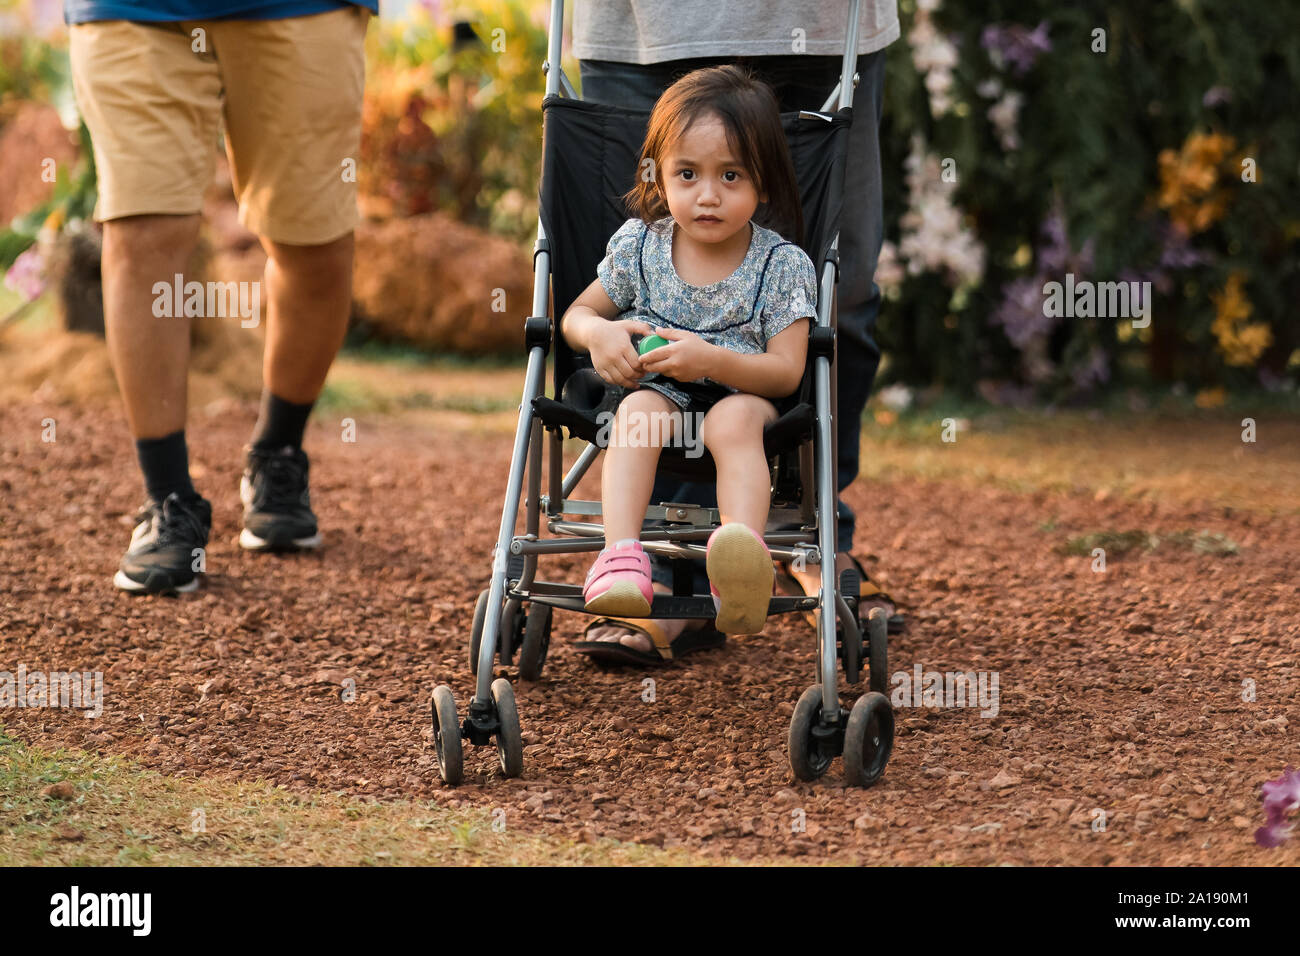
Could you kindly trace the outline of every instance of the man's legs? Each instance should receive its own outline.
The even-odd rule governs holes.
[[[146,215],[112,220],[104,223],[102,262],[103,303],[107,344],[123,400],[129,428],[135,439],[158,439],[184,429],[186,417],[186,389],[190,342],[190,319],[182,315],[155,316],[153,284],[162,280],[171,289],[175,275],[184,273],[197,241],[199,222],[198,215]]]
[[[264,21],[217,21],[212,24],[212,38],[225,86],[224,115],[233,186],[240,202],[241,221],[260,236],[268,255],[264,278],[267,322],[261,410],[247,453],[241,496],[245,506],[241,545],[256,551],[315,547],[321,541],[308,490],[309,461],[301,446],[308,418],[343,340],[350,311],[354,228],[357,221],[355,168],[360,146],[360,122],[364,84],[364,36],[370,13],[353,7],[310,16]]]
[[[77,24],[70,29],[70,58],[78,105],[90,131],[100,185],[95,217],[105,223],[102,262],[106,338],[149,497],[113,582],[125,591],[155,593],[196,588],[210,529],[210,505],[196,494],[190,481],[185,437],[187,368],[190,344],[190,320],[172,295],[176,275],[183,275],[196,243],[203,190],[212,177],[221,83],[212,58],[192,52],[190,36],[180,24],[144,25],[123,20]],[[154,292],[157,283],[165,284],[166,293]]]
[[[351,303],[354,238],[352,232],[337,240],[317,246],[297,246],[263,240],[268,256],[265,274],[268,307],[263,380],[266,390],[292,403],[313,403],[319,395],[327,374],[345,336]]]
[[[188,591],[195,588],[210,530],[211,508],[194,490],[190,480],[185,436],[187,373],[190,344],[190,321],[171,299],[174,276],[183,274],[197,240],[198,217],[194,215],[132,216],[105,222],[101,266],[107,343],[150,500],[142,511],[130,545],[113,579],[116,586],[130,592]],[[154,283],[166,282],[169,307],[161,317],[155,309]]]

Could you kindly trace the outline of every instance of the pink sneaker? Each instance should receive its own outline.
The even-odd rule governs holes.
[[[757,634],[764,628],[774,583],[774,571],[770,552],[758,534],[741,523],[734,522],[719,527],[710,537],[707,545],[706,564],[711,589],[717,608],[715,627],[724,634]]]
[[[639,542],[630,541],[607,547],[598,557],[588,572],[583,592],[586,611],[610,616],[649,616],[653,600],[653,592],[649,559]]]

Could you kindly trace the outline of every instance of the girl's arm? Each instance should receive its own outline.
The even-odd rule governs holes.
[[[790,395],[801,382],[806,360],[809,320],[802,317],[768,340],[766,353],[759,354],[738,353],[706,342],[694,333],[672,329],[655,329],[656,333],[670,340],[672,344],[655,349],[641,357],[642,367],[648,371],[660,372],[682,381],[691,381],[704,376],[750,394],[777,399]]]
[[[574,302],[561,319],[561,333],[571,348],[590,353],[593,367],[605,381],[628,388],[635,387],[644,373],[631,339],[632,334],[652,334],[651,325],[639,320],[615,320],[620,311],[597,278]]]

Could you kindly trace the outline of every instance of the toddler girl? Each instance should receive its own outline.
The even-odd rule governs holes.
[[[683,415],[704,416],[696,433],[715,459],[721,525],[708,540],[706,564],[717,611],[716,628],[725,634],[753,634],[764,626],[773,580],[771,557],[762,540],[770,502],[770,476],[762,441],[764,427],[778,416],[771,399],[786,397],[798,387],[805,364],[809,321],[815,317],[816,279],[812,262],[797,244],[752,221],[761,202],[766,208],[762,220],[801,239],[802,218],[793,168],[772,90],[739,67],[724,66],[692,71],[664,92],[653,109],[638,168],[640,181],[625,197],[634,215],[612,236],[595,280],[563,315],[562,331],[572,348],[589,352],[593,367],[606,382],[627,390],[617,409],[602,467],[602,507],[608,546],[595,560],[584,585],[585,608],[596,614],[648,616],[653,596],[649,559],[638,542],[661,448]],[[639,356],[632,336],[657,334],[669,342]]]

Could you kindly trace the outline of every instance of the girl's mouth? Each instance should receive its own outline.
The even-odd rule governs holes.
[[[721,221],[718,217],[712,216],[698,216],[695,221],[703,223],[720,223]]]

